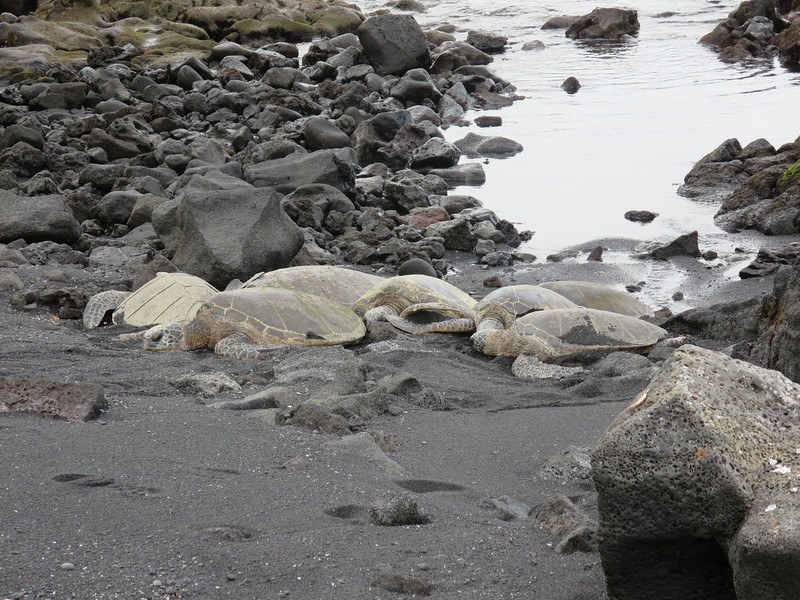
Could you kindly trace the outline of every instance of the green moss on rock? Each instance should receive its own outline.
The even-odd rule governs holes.
[[[240,42],[279,41],[299,42],[311,40],[316,33],[314,29],[306,23],[301,22],[282,15],[273,14],[261,19],[245,19],[235,23],[232,28],[239,36]]]
[[[345,33],[354,32],[364,20],[363,15],[356,10],[340,6],[333,6],[309,12],[308,17],[309,22],[313,23],[313,27],[319,34],[331,37]]]
[[[781,194],[789,188],[796,184],[800,179],[800,161],[798,161],[789,166],[783,173],[778,180],[776,188],[777,195]]]

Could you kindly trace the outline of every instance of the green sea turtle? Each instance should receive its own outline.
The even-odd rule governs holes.
[[[482,353],[492,356],[517,356],[512,366],[512,373],[518,377],[532,377],[532,373],[541,371],[541,362],[577,353],[621,350],[635,352],[646,352],[667,335],[665,330],[640,319],[602,310],[579,307],[547,310],[530,313],[516,319],[509,329],[488,329],[476,332],[472,337],[473,346]]]
[[[453,333],[474,331],[475,324],[472,310],[476,303],[474,299],[458,288],[440,279],[419,274],[391,277],[381,281],[354,303],[353,309],[369,323],[385,320],[401,330],[414,334],[437,332]]]
[[[323,265],[314,265],[283,268],[258,274],[242,284],[241,288],[275,287],[313,294],[350,306],[374,286],[384,279],[378,276],[342,267]]]
[[[477,303],[474,309],[477,331],[496,329],[506,329],[512,326],[515,319],[532,312],[562,308],[576,308],[576,304],[554,291],[536,285],[513,285],[499,288],[490,293]]]
[[[634,296],[626,292],[623,292],[602,284],[583,281],[552,281],[538,284],[539,286],[556,292],[580,306],[608,311],[633,317],[653,316],[653,311]]]
[[[132,293],[109,290],[92,296],[84,309],[83,318],[84,325],[88,328],[98,327],[108,311],[113,310],[112,319],[113,323],[140,327],[188,320],[194,317],[201,304],[219,291],[199,277],[185,273],[160,273]]]
[[[204,303],[190,322],[157,325],[143,332],[120,336],[124,339],[143,339],[144,348],[151,351],[212,349],[219,355],[242,359],[260,359],[265,352],[279,346],[291,345],[320,346],[345,344],[359,341],[366,333],[363,321],[349,308],[342,304],[315,295],[278,288],[267,288],[242,289],[220,292]]]

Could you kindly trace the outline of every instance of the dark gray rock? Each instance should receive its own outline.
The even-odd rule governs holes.
[[[28,242],[50,241],[68,244],[74,243],[80,235],[80,226],[63,196],[55,195],[28,197],[20,196],[4,190],[0,190],[0,239],[1,244],[24,238]]]
[[[523,149],[522,145],[508,138],[500,136],[484,136],[473,133],[468,133],[465,137],[458,140],[453,144],[469,158],[484,157],[503,158],[512,156],[522,151]]]
[[[486,180],[485,172],[481,164],[472,162],[444,169],[434,169],[428,172],[441,177],[447,182],[449,187],[456,187],[464,185],[469,185],[473,186],[482,185]]]
[[[666,260],[671,257],[680,256],[686,256],[699,257],[701,254],[698,245],[698,232],[694,231],[680,236],[668,244],[664,246],[657,248],[650,252],[650,256],[657,260]]]
[[[624,35],[635,35],[639,29],[638,14],[636,10],[628,10],[616,8],[596,8],[592,12],[577,19],[567,28],[565,36],[574,39],[607,39],[618,40]]]
[[[379,75],[402,74],[413,68],[426,68],[430,66],[431,59],[425,35],[413,17],[409,15],[400,15],[386,14],[368,18],[359,26],[357,33],[366,57]]]
[[[541,29],[566,29],[581,18],[581,16],[575,16],[562,15],[558,16],[552,17],[542,24]]]
[[[751,356],[758,363],[768,368],[778,370],[794,381],[800,381],[800,266],[796,261],[792,267],[784,267],[776,274],[773,292],[764,302],[761,312],[760,335],[753,347]]]
[[[104,196],[90,212],[90,217],[97,220],[103,226],[110,227],[116,224],[126,224],[130,218],[134,207],[137,201],[144,195],[139,192],[132,190],[111,191]]]
[[[452,250],[457,250],[470,252],[474,249],[477,239],[473,232],[468,220],[463,218],[453,218],[455,219],[432,224],[425,228],[424,235],[427,237],[442,237],[445,248]]]
[[[351,146],[350,137],[325,117],[312,117],[305,123],[303,131],[306,141],[306,147],[311,151],[324,149],[345,148]]]
[[[412,258],[403,262],[398,268],[398,275],[419,274],[425,275],[433,277],[439,277],[435,269],[430,262],[420,258]]]
[[[646,223],[652,222],[659,214],[644,210],[632,210],[627,212],[623,215],[625,219],[635,222]]]
[[[270,188],[189,193],[167,209],[167,203],[161,206],[159,218],[154,218],[153,224],[164,242],[168,255],[177,268],[200,277],[222,290],[231,279],[245,280],[260,271],[268,271],[287,266],[303,244],[304,239],[301,231],[280,207],[280,195]]]
[[[570,76],[562,83],[560,87],[569,94],[575,94],[581,87],[581,85],[577,78]]]
[[[662,326],[674,335],[689,335],[701,338],[708,338],[716,340],[741,341],[753,341],[759,336],[759,315],[762,303],[760,298],[732,301],[711,306],[691,309],[670,317]]]
[[[485,31],[470,30],[467,35],[467,42],[479,50],[490,54],[503,52],[508,42],[508,38],[505,36]]]
[[[756,257],[753,262],[739,272],[739,276],[743,279],[767,276],[773,274],[779,270],[781,266],[792,264],[800,255],[800,243],[794,242],[775,250],[764,247],[760,248]]]
[[[355,174],[359,168],[353,149],[339,149],[337,150],[320,150],[306,154],[297,154],[248,166],[244,170],[244,179],[259,188],[270,187],[282,193],[289,193],[304,185],[321,183],[334,187],[350,197],[355,196]]]
[[[19,142],[23,142],[34,148],[41,150],[45,150],[45,140],[41,133],[35,129],[23,125],[15,124],[7,127],[0,135],[0,149],[8,148]]]
[[[615,421],[601,439],[592,457],[592,474],[598,493],[600,553],[610,596],[616,598],[659,598],[665,600],[734,600],[744,584],[748,589],[747,598],[793,598],[797,591],[796,560],[800,546],[796,527],[797,495],[790,491],[790,477],[797,460],[800,387],[779,374],[691,345],[676,350],[636,402]],[[770,564],[769,583],[753,571]],[[764,536],[764,519],[768,515],[774,535]]]
[[[440,138],[431,138],[418,148],[412,152],[409,164],[410,168],[415,169],[442,168],[447,168],[456,165],[460,159],[461,153],[458,147]]]

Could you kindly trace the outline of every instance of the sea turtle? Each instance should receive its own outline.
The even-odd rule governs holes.
[[[132,293],[109,290],[92,296],[84,309],[83,318],[84,325],[88,328],[98,327],[108,311],[113,310],[112,321],[116,324],[125,324],[140,327],[188,320],[194,317],[201,304],[219,292],[215,288],[200,278],[186,273],[160,273]]]
[[[580,306],[608,311],[633,317],[653,316],[653,311],[630,293],[623,292],[602,284],[583,281],[552,281],[538,284],[539,286],[556,292]]]
[[[350,306],[374,286],[384,279],[378,276],[337,266],[319,265],[290,267],[257,274],[241,285],[242,288],[275,287],[313,294]]]
[[[401,330],[415,334],[434,332],[446,332],[453,333],[474,331],[475,324],[472,310],[476,303],[474,299],[458,288],[440,279],[420,274],[412,274],[389,278],[381,281],[354,303],[353,309],[369,323],[385,320]]]
[[[528,377],[539,368],[541,362],[576,353],[621,350],[635,352],[645,352],[668,334],[664,329],[640,319],[603,310],[579,307],[547,310],[530,313],[516,319],[511,328],[500,330],[481,330],[472,335],[472,343],[477,350],[491,356],[518,356],[512,366],[512,373],[518,377]]]
[[[577,305],[554,291],[536,285],[513,285],[499,288],[490,293],[477,303],[474,309],[477,331],[496,329],[506,329],[512,326],[515,319],[532,312],[562,308],[575,308]]]
[[[143,339],[144,348],[151,351],[212,349],[219,355],[242,359],[254,359],[262,357],[264,352],[285,345],[324,346],[358,342],[366,333],[363,321],[349,308],[342,304],[315,295],[278,288],[240,289],[220,292],[204,303],[190,322],[157,325],[143,332],[121,336],[125,339]]]

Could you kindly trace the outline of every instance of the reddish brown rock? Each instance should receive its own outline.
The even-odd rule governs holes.
[[[53,418],[85,422],[97,416],[100,411],[108,408],[102,387],[93,384],[65,383],[42,380],[17,380],[0,377],[0,412],[13,411],[34,413]]]
[[[449,213],[441,206],[432,206],[430,207],[420,207],[412,209],[409,214],[408,220],[409,224],[417,227],[421,229],[435,223],[448,220],[450,217]]]

